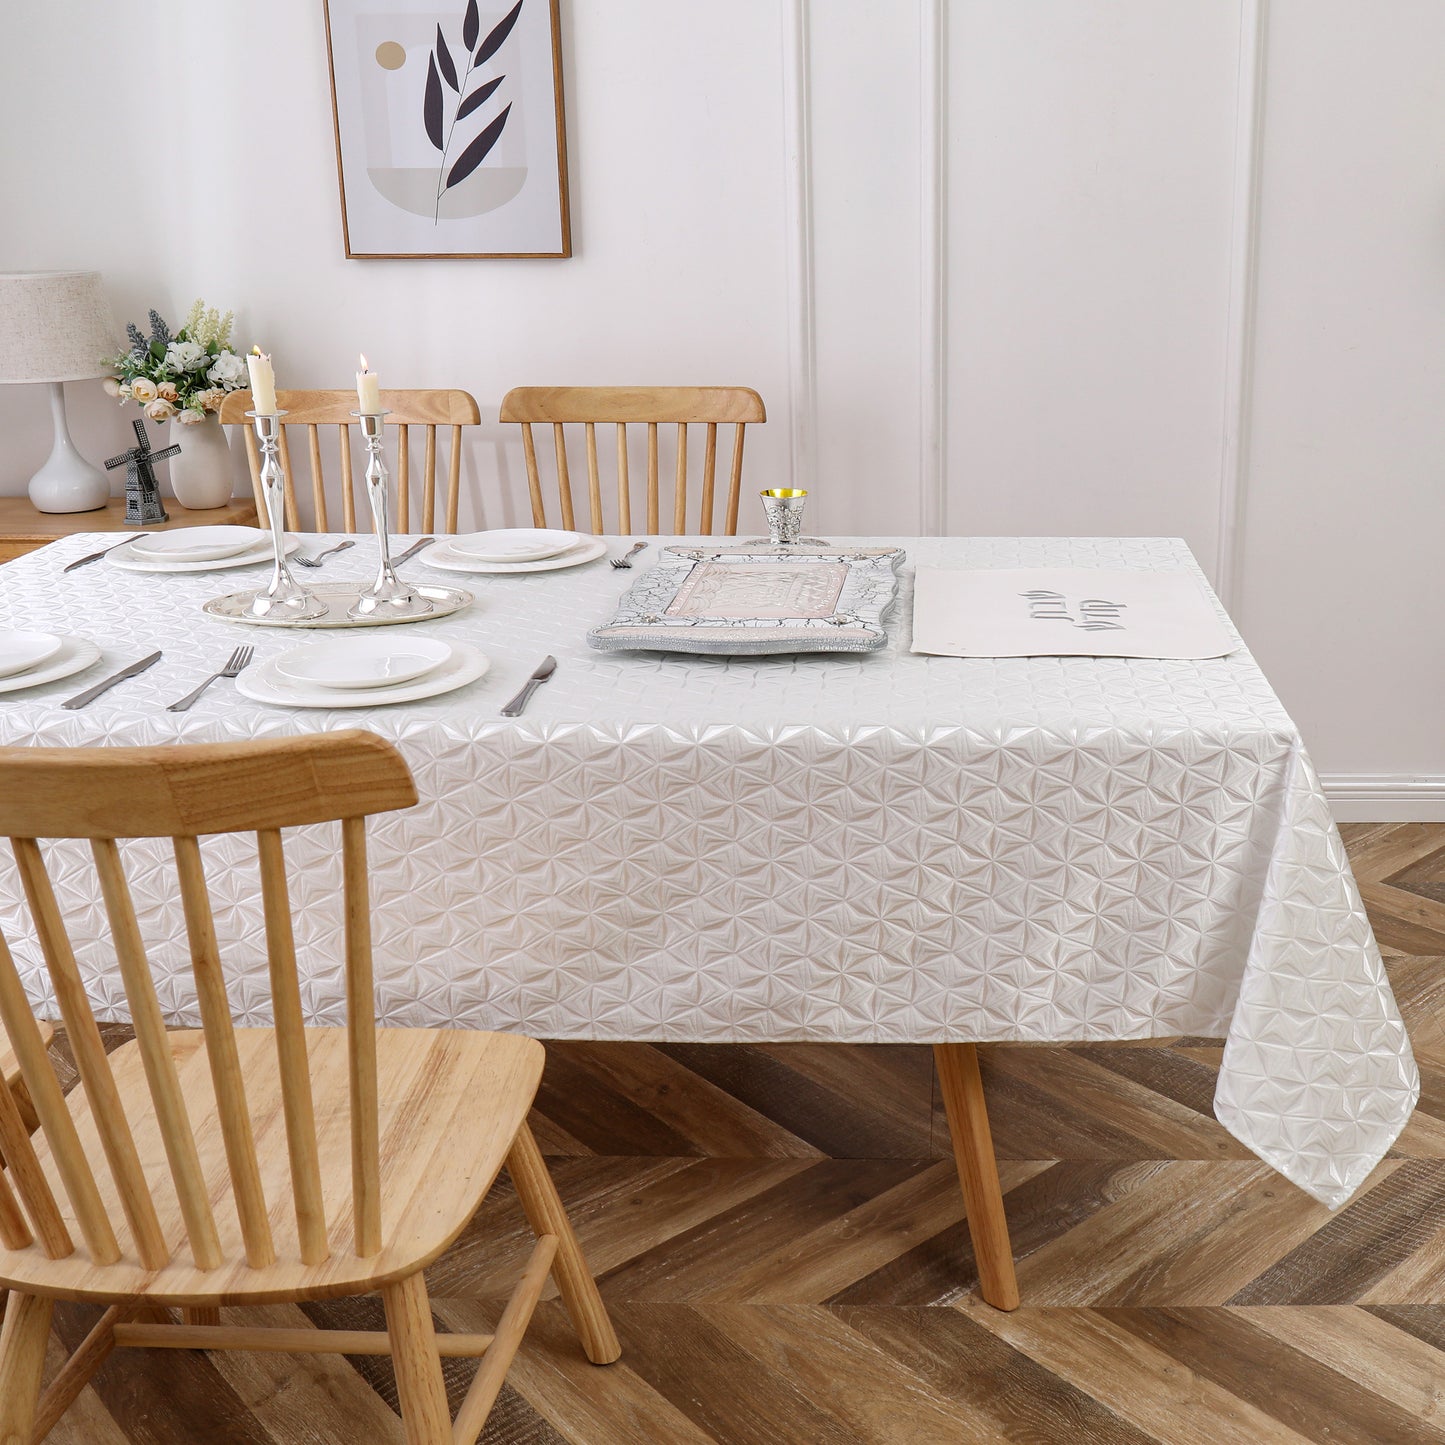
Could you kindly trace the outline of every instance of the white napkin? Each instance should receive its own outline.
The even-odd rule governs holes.
[[[915,579],[912,652],[959,657],[1073,656],[1195,659],[1223,656],[1243,645],[1196,578],[1188,572],[1050,568],[953,570],[920,566]]]

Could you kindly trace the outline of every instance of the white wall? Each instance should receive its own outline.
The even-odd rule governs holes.
[[[0,268],[92,266],[105,272],[120,316],[182,312],[195,293],[242,311],[242,335],[273,347],[289,385],[343,385],[363,344],[397,384],[465,386],[491,415],[507,386],[532,381],[738,381],[759,387],[772,418],[749,442],[750,481],[803,471],[820,531],[1066,532],[1183,534],[1216,578],[1340,799],[1359,816],[1445,815],[1445,750],[1438,637],[1445,348],[1444,10],[1436,0],[994,0],[563,0],[575,259],[557,262],[347,262],[342,257],[320,7],[272,1],[238,10],[158,0],[143,18],[115,6],[56,0],[13,10],[0,63]],[[0,388],[0,491],[18,491],[49,445],[39,391]],[[80,384],[71,388],[78,438],[95,456],[124,445],[125,416]],[[513,443],[492,423],[468,459],[474,492],[489,497],[520,479]]]
[[[951,13],[947,358],[949,453],[947,516],[950,527],[996,534],[1181,534],[1203,559],[1212,559],[1216,543],[1219,424],[1223,400],[1237,11],[1219,0],[1108,0],[1104,2],[955,5]]]
[[[1272,7],[1264,129],[1256,359],[1242,556],[1242,614],[1245,630],[1282,697],[1304,725],[1323,769],[1354,776],[1339,779],[1367,811],[1377,772],[1432,778],[1438,797],[1445,768],[1440,618],[1445,615],[1445,203],[1445,10],[1436,0],[1276,0]]]
[[[153,304],[176,325],[195,294],[240,313],[239,338],[273,349],[282,386],[347,386],[363,348],[391,386],[459,386],[475,394],[489,423],[467,469],[475,490],[496,480],[503,429],[494,422],[502,393],[522,383],[735,382],[757,386],[778,416],[747,439],[753,476],[785,477],[788,448],[781,30],[777,0],[728,0],[726,7],[643,0],[562,7],[575,258],[531,261],[348,261],[343,257],[322,7],[288,2],[215,7],[160,0],[142,16],[89,0],[56,0],[7,12],[0,80],[0,194],[16,199],[0,223],[0,264],[9,269],[87,266],[104,271],[119,319],[141,320]],[[0,389],[0,491],[17,492],[49,450],[42,388]],[[122,449],[131,418],[86,384],[71,386],[78,443],[95,455]],[[525,491],[519,448],[504,464],[514,506]]]

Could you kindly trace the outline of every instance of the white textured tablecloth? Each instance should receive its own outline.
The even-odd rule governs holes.
[[[1215,1105],[1220,1121],[1271,1165],[1330,1206],[1347,1199],[1403,1127],[1419,1091],[1414,1063],[1339,837],[1297,731],[1247,652],[1202,662],[1069,658],[965,660],[909,654],[912,565],[1197,568],[1183,543],[1167,539],[932,539],[912,541],[888,650],[868,656],[727,659],[592,653],[583,640],[632,579],[600,562],[569,572],[469,579],[411,564],[407,574],[471,586],[476,606],[421,630],[480,644],[494,661],[487,678],[454,695],[386,710],[295,712],[248,703],[223,680],[188,714],[163,710],[244,639],[264,658],[324,634],[238,628],[201,615],[206,597],[264,581],[265,569],[179,576],[132,575],[103,562],[64,578],[61,565],[111,538],[72,537],[0,568],[0,625],[70,629],[100,641],[107,670],[160,646],[164,662],[75,714],[56,705],[104,672],[0,698],[0,743],[124,744],[233,739],[360,725],[396,740],[415,772],[423,804],[372,824],[379,1008],[388,1023],[491,1026],[555,1038],[734,1041],[1105,1040],[1195,1033],[1228,1037]],[[308,1009],[317,1021],[339,1021],[343,999],[335,832],[318,827],[287,836]],[[264,1019],[266,972],[254,856],[235,839],[205,843],[237,1013]],[[125,849],[165,1002],[175,1018],[195,1018],[183,923],[167,848],[140,842]],[[67,844],[50,853],[90,988],[115,1017],[126,1013],[87,857]],[[8,857],[0,867],[0,919],[38,1004],[51,1000]],[[497,714],[546,652],[561,665],[519,720]],[[368,538],[317,576],[370,576],[376,554]]]

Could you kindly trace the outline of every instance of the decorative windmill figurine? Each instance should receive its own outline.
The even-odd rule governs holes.
[[[158,451],[152,451],[143,419],[138,418],[132,423],[138,440],[136,446],[104,462],[107,470],[125,465],[127,469],[125,494],[126,509],[123,521],[127,525],[149,525],[169,520],[161,500],[158,483],[153,472],[153,463],[179,454],[182,448],[176,443]]]

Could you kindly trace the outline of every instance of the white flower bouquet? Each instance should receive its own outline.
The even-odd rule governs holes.
[[[218,412],[227,393],[249,385],[246,364],[230,344],[233,312],[222,314],[196,299],[180,329],[173,333],[154,308],[148,313],[152,333],[147,338],[133,322],[126,327],[131,349],[105,362],[119,374],[104,381],[106,391],[123,402],[136,401],[153,421],[163,422],[174,418],[179,424],[194,425],[204,421],[208,413]]]

